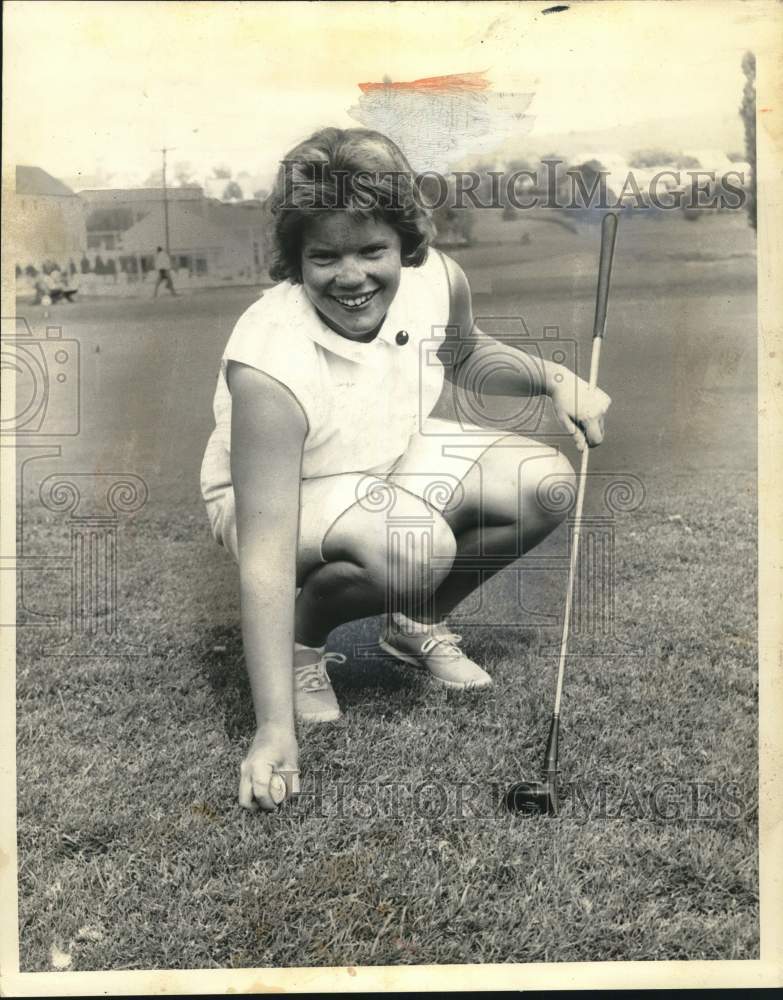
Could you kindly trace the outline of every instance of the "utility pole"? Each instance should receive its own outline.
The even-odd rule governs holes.
[[[163,196],[164,221],[165,235],[165,249],[167,254],[170,254],[170,241],[169,226],[168,203],[166,173],[166,156],[169,151],[173,151],[174,147],[163,147],[160,151],[162,155],[162,174]]]

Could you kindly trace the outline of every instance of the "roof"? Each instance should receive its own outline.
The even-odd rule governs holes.
[[[212,247],[221,248],[234,241],[231,233],[207,221],[200,215],[184,206],[175,203],[169,205],[169,246],[176,251]],[[124,233],[122,239],[123,250],[146,253],[153,251],[158,246],[165,245],[165,235],[163,209],[151,212]]]
[[[18,165],[16,169],[16,191],[18,195],[37,196],[76,197],[75,193],[65,184],[39,167]]]
[[[158,188],[102,189],[87,189],[79,191],[79,197],[90,203],[111,204],[117,203],[162,201],[164,192],[162,187]],[[203,188],[196,186],[191,187],[168,187],[166,193],[168,202],[200,200],[204,197]]]

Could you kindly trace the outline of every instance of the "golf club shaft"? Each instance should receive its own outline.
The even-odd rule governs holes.
[[[572,605],[573,588],[578,558],[582,514],[589,457],[589,448],[585,446],[581,458],[574,518],[574,525],[569,572],[558,668],[556,693],[553,716],[559,718],[564,678],[564,672]],[[593,343],[593,356],[600,352],[600,346],[596,352],[596,346],[600,344],[600,338],[596,338]]]
[[[559,718],[572,605],[573,590],[578,560],[580,534],[589,458],[589,448],[586,443],[582,452],[574,517],[574,528],[560,651],[552,726],[547,746],[546,767],[556,766]],[[617,226],[617,216],[610,212],[603,219],[596,305],[589,382],[590,388],[595,388],[597,384],[602,342],[605,333],[609,286]]]

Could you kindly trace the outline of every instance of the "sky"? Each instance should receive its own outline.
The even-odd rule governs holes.
[[[355,126],[349,112],[361,96],[358,83],[484,71],[494,93],[533,94],[518,138],[499,135],[499,152],[547,151],[548,140],[609,147],[624,154],[640,144],[742,150],[742,129],[737,113],[743,82],[740,65],[743,52],[764,44],[763,4],[730,0],[574,3],[563,13],[541,14],[546,3],[324,3],[36,2],[12,0],[4,7],[4,158],[40,166],[59,177],[113,176],[113,183],[140,183],[160,165],[160,147],[173,147],[169,163],[187,162],[202,177],[219,163],[271,177],[278,159],[297,141],[322,125]]]

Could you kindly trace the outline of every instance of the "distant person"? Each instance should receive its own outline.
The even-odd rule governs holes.
[[[56,303],[65,296],[65,287],[62,274],[58,264],[54,264],[49,272],[47,277],[48,293],[52,303]]]
[[[171,276],[171,260],[169,254],[160,246],[157,246],[155,261],[155,267],[158,272],[158,278],[156,282],[153,298],[157,297],[158,291],[161,284],[165,283],[167,288],[174,297],[178,295],[174,288]]]
[[[61,272],[63,276],[61,285],[62,297],[67,301],[73,303],[73,298],[80,288],[80,280],[78,272],[66,266]]]
[[[71,275],[67,266],[61,268],[58,264],[54,264],[48,274],[42,274],[36,283],[36,290],[37,294],[36,303],[43,300],[44,296],[48,296],[52,304],[63,300],[69,302],[73,302],[73,296],[77,293],[79,285],[75,275]]]
[[[50,305],[52,301],[49,282],[46,275],[41,272],[35,278],[34,283],[34,287],[36,295],[34,302],[35,306],[42,304],[46,306]]]

